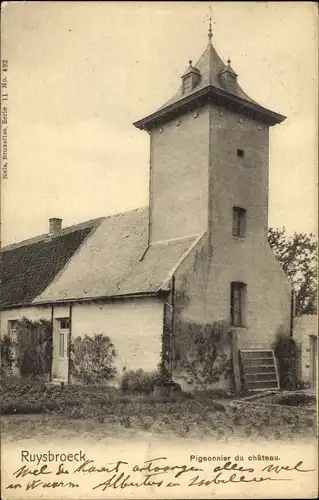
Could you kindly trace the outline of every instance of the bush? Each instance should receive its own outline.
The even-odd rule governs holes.
[[[9,336],[5,335],[0,339],[1,361],[0,369],[2,374],[9,374],[12,372],[12,368],[15,361],[16,355],[15,357],[16,344],[11,340]]]
[[[91,336],[86,334],[83,338],[79,337],[71,344],[71,373],[82,382],[86,384],[92,384],[101,383],[113,379],[116,372],[116,369],[113,363],[116,355],[115,349],[113,344],[108,336],[101,334],[95,334]]]
[[[40,376],[44,374],[44,365],[42,357],[37,347],[27,347],[24,352],[22,358],[20,366],[20,374],[24,377],[33,377]]]
[[[273,345],[274,352],[278,362],[279,375],[280,381],[280,388],[288,390],[295,390],[298,384],[297,377],[297,363],[298,349],[296,343],[293,338],[289,335],[285,333],[279,333],[275,342]]]
[[[152,393],[155,384],[160,380],[160,376],[158,372],[152,372],[154,373],[146,372],[141,369],[135,370],[125,371],[122,379],[121,390],[124,392],[129,392],[139,394],[148,394]]]
[[[52,346],[52,322],[45,319],[41,319],[37,321],[33,321],[24,317],[17,322],[17,339],[16,343],[17,365],[19,368],[21,376],[33,378],[43,376],[49,373],[51,368],[52,352],[52,347],[50,350],[50,343]]]

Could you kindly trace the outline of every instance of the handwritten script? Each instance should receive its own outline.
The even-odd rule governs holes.
[[[149,487],[156,488],[176,488],[181,487],[214,489],[218,485],[222,486],[231,483],[262,483],[276,481],[293,481],[296,475],[302,475],[315,471],[306,467],[302,460],[290,465],[278,465],[278,463],[264,463],[244,466],[243,462],[231,461],[215,464],[209,464],[204,468],[185,463],[172,463],[167,456],[159,456],[141,463],[131,464],[126,461],[120,460],[98,465],[93,459],[88,459],[80,465],[70,467],[62,463],[47,464],[34,468],[24,465],[14,471],[12,475],[12,482],[6,485],[7,490],[17,489],[22,490],[63,489],[73,490],[79,488],[89,480],[90,488],[94,491],[118,490]]]

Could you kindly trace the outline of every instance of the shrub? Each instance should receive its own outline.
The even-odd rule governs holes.
[[[90,336],[86,334],[83,338],[79,337],[71,344],[71,374],[86,384],[101,383],[113,379],[117,369],[113,365],[116,354],[114,346],[109,337],[103,334],[94,334]]]
[[[17,363],[20,370],[20,374],[24,377],[28,377],[32,378],[42,376],[49,373],[51,368],[52,354],[52,325],[51,321],[44,319],[40,319],[36,321],[32,321],[25,317],[17,322]]]
[[[10,374],[12,371],[12,367],[16,358],[15,353],[16,347],[16,343],[11,340],[9,336],[5,335],[4,336],[4,337],[0,339],[1,361],[1,366],[0,364],[1,372],[1,373],[6,374]]]
[[[122,379],[121,390],[124,392],[128,392],[140,394],[148,394],[152,393],[155,384],[159,381],[160,377],[159,372],[146,372],[141,369],[135,370],[125,371]]]
[[[296,389],[298,383],[297,378],[297,363],[298,349],[296,343],[292,337],[284,332],[280,332],[277,336],[276,340],[273,345],[274,352],[278,362],[279,375],[280,383],[280,388],[288,390],[292,390]]]
[[[25,377],[29,377],[34,378],[32,377],[40,376],[44,374],[44,366],[43,359],[40,352],[38,348],[32,346],[26,348],[22,356],[20,367],[20,374]]]

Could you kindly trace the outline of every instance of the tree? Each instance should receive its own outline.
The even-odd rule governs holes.
[[[312,314],[316,314],[317,310],[316,304],[317,292],[317,241],[314,234],[300,233],[295,232],[292,236],[288,236],[285,229],[270,228],[268,232],[268,241],[284,271],[291,283],[295,293],[295,307],[296,315]]]

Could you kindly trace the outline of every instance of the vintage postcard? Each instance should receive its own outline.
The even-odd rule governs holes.
[[[318,16],[315,2],[35,2],[2,2],[1,11],[1,196],[0,294],[1,499],[209,499],[317,498],[318,488],[317,394],[317,204]]]

